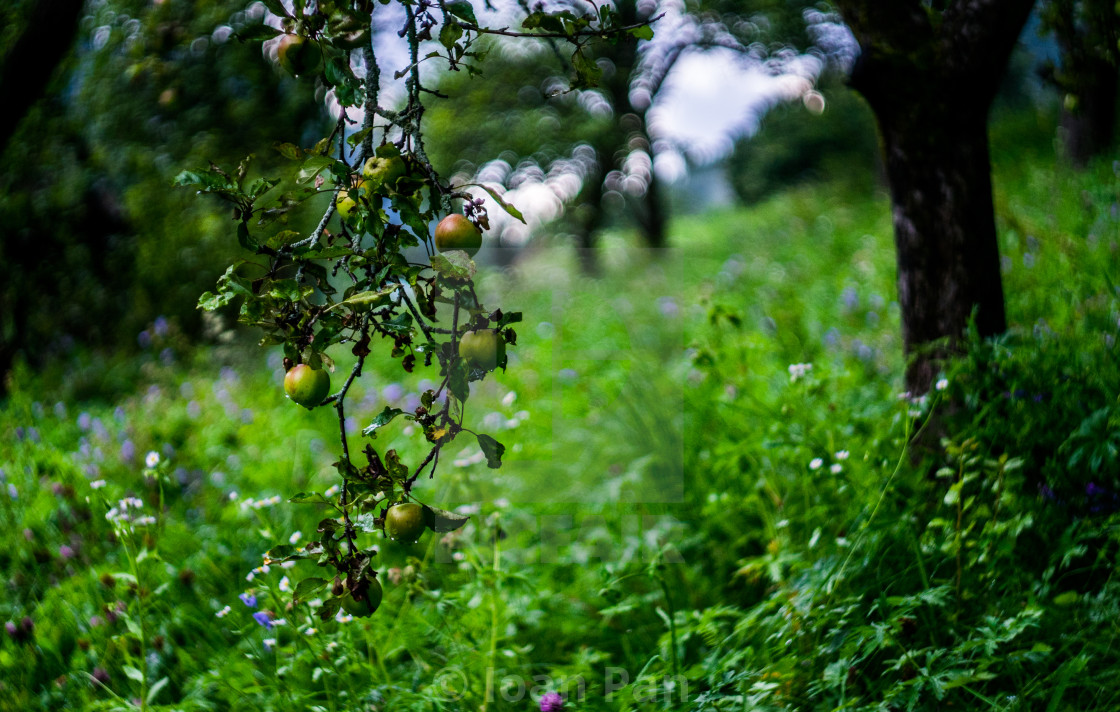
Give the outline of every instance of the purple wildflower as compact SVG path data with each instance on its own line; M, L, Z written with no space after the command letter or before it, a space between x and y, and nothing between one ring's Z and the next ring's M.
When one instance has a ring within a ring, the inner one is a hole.
M564 702L562 696L556 692L549 692L542 696L540 700L540 708L541 712L558 712L563 709Z
M257 604L257 600L255 596L249 592L245 592L239 595L240 600L247 606L251 608L255 608Z
M264 611L258 611L253 614L254 620L260 625L271 631L273 625L272 620L269 614Z

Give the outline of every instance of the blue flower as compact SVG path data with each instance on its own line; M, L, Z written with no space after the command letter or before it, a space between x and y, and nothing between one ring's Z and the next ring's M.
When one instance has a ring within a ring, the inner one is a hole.
M254 620L260 625L269 630L272 630L273 624L270 616L267 612L259 611L253 614Z
M247 606L251 608L255 608L257 604L257 600L255 596L248 592L246 592L239 595L240 600Z

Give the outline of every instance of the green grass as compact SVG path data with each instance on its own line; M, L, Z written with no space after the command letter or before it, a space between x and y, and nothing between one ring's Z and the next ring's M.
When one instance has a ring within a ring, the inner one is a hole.
M0 416L3 448L0 533L0 621L13 621L15 633L0 636L0 710L124 709L136 704L170 710L529 710L544 690L566 691L573 710L986 709L1111 710L1120 695L1115 639L1117 614L1115 506L1119 405L1116 180L1108 164L1075 176L1036 158L999 164L995 183L1012 335L974 348L946 371L948 386L920 404L900 400L902 362L887 199L808 186L778 196L756 207L679 220L673 227L675 249L660 257L630 246L626 235L609 236L602 280L580 278L564 248L544 248L511 270L483 270L482 301L525 312L508 370L477 383L466 422L507 444L504 468L488 470L473 440L447 448L436 477L414 490L423 502L472 514L465 528L405 548L372 536L386 599L372 618L321 622L306 602L293 606L281 578L315 574L313 563L254 572L275 544L311 540L324 509L285 502L298 491L326 491L336 480L339 424L332 410L306 411L283 399L278 354L226 346L194 351L170 327L144 357L71 363L70 391L48 391L46 376L16 370ZM372 363L352 394L350 448L362 448L361 428L385 405L418 392L424 374L406 375L393 363ZM423 453L398 419L373 442L413 463ZM105 517L125 497L136 497L155 522L130 529ZM944 451L910 452L905 443L922 426L947 434ZM253 611L268 611L287 622L266 630ZM80 394L113 391L118 398L86 401ZM795 380L790 365L813 364Z

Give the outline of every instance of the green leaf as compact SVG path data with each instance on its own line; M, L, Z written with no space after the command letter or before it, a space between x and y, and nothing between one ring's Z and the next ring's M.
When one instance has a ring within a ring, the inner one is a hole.
M268 550L265 555L266 559L273 563L280 563L284 561L306 558L305 554L298 551L296 547L292 545L285 544L276 546Z
M368 311L374 308L387 304L390 300L390 296L400 285L394 284L386 288L378 291L366 291L355 294L332 306L331 310L340 306L346 306L355 311Z
M525 224L527 224L523 214L515 207L504 199L505 198L492 188L486 185L478 183L467 183L456 187L460 188L470 186L479 187L486 191L505 211L511 216Z
M347 144L352 148L354 148L364 141L367 136L373 131L373 127L365 128L348 135L346 139Z
M645 25L628 30L629 34L639 40L652 40L654 36L654 32L651 25Z
M505 446L489 435L483 434L476 434L478 443L486 457L488 467L492 469L497 469L501 467L501 458L505 451Z
M290 15L284 7L280 0L262 0L263 4L275 15L279 17L290 17Z
M296 176L297 182L307 182L311 180L325 168L333 164L336 161L328 156L314 155L305 160Z
M134 667L126 665L122 668L126 676L130 679L141 684L144 680L144 675L140 670Z
M299 160L303 155L303 150L294 144L283 142L275 142L273 148L286 158L293 160Z
M423 505L426 526L433 531L440 533L444 533L453 531L461 527L469 520L468 516L462 515L436 508L427 505Z
M268 40L280 34L282 30L263 24L248 27L241 31L233 33L233 37L243 43Z
M456 0L445 5L448 12L454 16L466 21L473 25L477 26L478 22L475 15L472 4L464 0Z
M382 323L382 326L388 331L400 334L406 334L411 332L413 319L410 313L406 312L402 312L390 320Z
M158 695L169 682L169 678L165 676L153 684L149 690L146 699L146 704L151 705Z
M440 32L439 37L440 43L449 50L453 48L455 44L463 35L463 29L459 24L453 21L445 23Z
M541 29L547 32L554 32L558 33L565 32L565 24L559 17L550 13L543 11L537 11L527 16L521 25L525 29Z
M461 281L466 281L472 279L476 270L475 266L468 255L463 250L452 250L445 253L434 255L431 259L431 266L437 273L446 278Z
M265 245L271 248L276 249L286 246L295 242L302 238L302 234L296 231L290 230L284 230L275 234L266 240Z
M214 311L228 304L235 298L234 294L226 292L220 293L216 295L214 293L207 291L200 296L197 307L206 311Z
M448 387L453 396L461 402L465 402L469 397L469 369L466 363L463 359L455 359L451 365L450 376L448 383Z
M507 313L504 313L494 328L502 328L510 324L518 323L522 321L522 312L511 312Z
M321 493L313 492L301 492L291 497L288 501L290 503L331 503L331 501L324 497Z
M580 87L592 87L597 86L602 76L602 69L593 59L586 56L581 50L577 50L572 56L572 66L576 73L576 79L575 86Z
M404 414L403 410L386 406L383 411L374 418L370 425L363 429L364 435L373 437L378 429L386 425L398 416Z
M321 578L312 577L301 580L297 585L293 593L293 602L298 603L314 595L325 588L329 582Z
M244 222L239 222L237 230L237 239L239 244L243 249L255 252L258 249L259 245L252 237L249 232L248 224Z

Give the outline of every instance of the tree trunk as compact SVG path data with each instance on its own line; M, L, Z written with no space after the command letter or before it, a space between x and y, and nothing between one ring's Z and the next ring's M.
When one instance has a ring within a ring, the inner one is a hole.
M990 174L986 113L959 108L941 116L927 116L926 127L903 127L879 120L891 195L898 275L898 292L906 354L912 357L907 369L907 388L914 394L927 392L940 367L939 360L955 347L975 309L977 329L982 337L1004 332L1006 325Z
M4 150L22 119L45 91L58 66L70 51L76 34L84 0L39 0L32 9L25 28L9 51L0 60L0 92L5 98L6 107L0 113L0 153Z
M918 0L836 0L862 49L850 78L851 86L865 96L878 121L891 195L897 257L899 294L905 350L910 360L906 372L906 386L914 396L927 392L940 367L940 362L959 342L974 310L980 335L989 336L1002 332L1006 326L994 216L986 123L990 106L1006 68L1012 50L1032 6L1032 0L958 0L939 12Z

